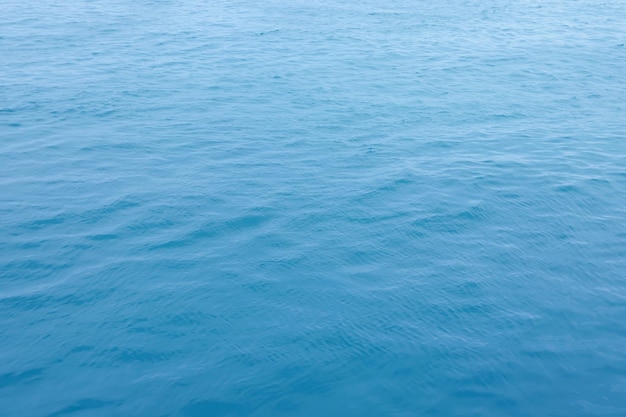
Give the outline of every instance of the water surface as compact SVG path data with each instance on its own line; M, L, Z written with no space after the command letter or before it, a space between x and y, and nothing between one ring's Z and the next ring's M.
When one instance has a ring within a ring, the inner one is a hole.
M203 417L626 416L626 4L622 1L493 0L300 1L24 1L0 0L0 414L5 417L63 417L70 416Z

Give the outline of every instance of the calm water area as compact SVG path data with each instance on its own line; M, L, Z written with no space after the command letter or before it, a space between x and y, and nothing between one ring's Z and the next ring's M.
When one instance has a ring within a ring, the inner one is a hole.
M114 0L36 1L0 0L0 417L626 417L626 3L622 0L389 0L264 0Z

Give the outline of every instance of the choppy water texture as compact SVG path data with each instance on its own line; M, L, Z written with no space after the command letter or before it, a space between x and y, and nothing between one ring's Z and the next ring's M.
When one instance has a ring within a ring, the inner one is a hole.
M3 417L130 416L160 417L615 416L626 416L626 6L622 0L434 1L198 1L32 1L0 0L0 413Z

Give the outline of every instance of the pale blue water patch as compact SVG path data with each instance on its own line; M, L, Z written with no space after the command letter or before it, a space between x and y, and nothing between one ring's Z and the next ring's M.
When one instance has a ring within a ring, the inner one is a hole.
M69 2L0 0L0 415L6 417L125 416L233 417L367 416L624 416L626 407L626 2L595 1L368 1L75 1Z

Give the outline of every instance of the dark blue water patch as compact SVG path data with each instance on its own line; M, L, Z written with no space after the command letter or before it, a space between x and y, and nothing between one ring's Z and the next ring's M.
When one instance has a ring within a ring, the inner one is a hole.
M80 400L73 404L48 415L48 417L58 417L68 415L76 415L77 413L84 414L88 414L92 411L104 408L113 404L112 402L104 401L96 399L90 398Z

